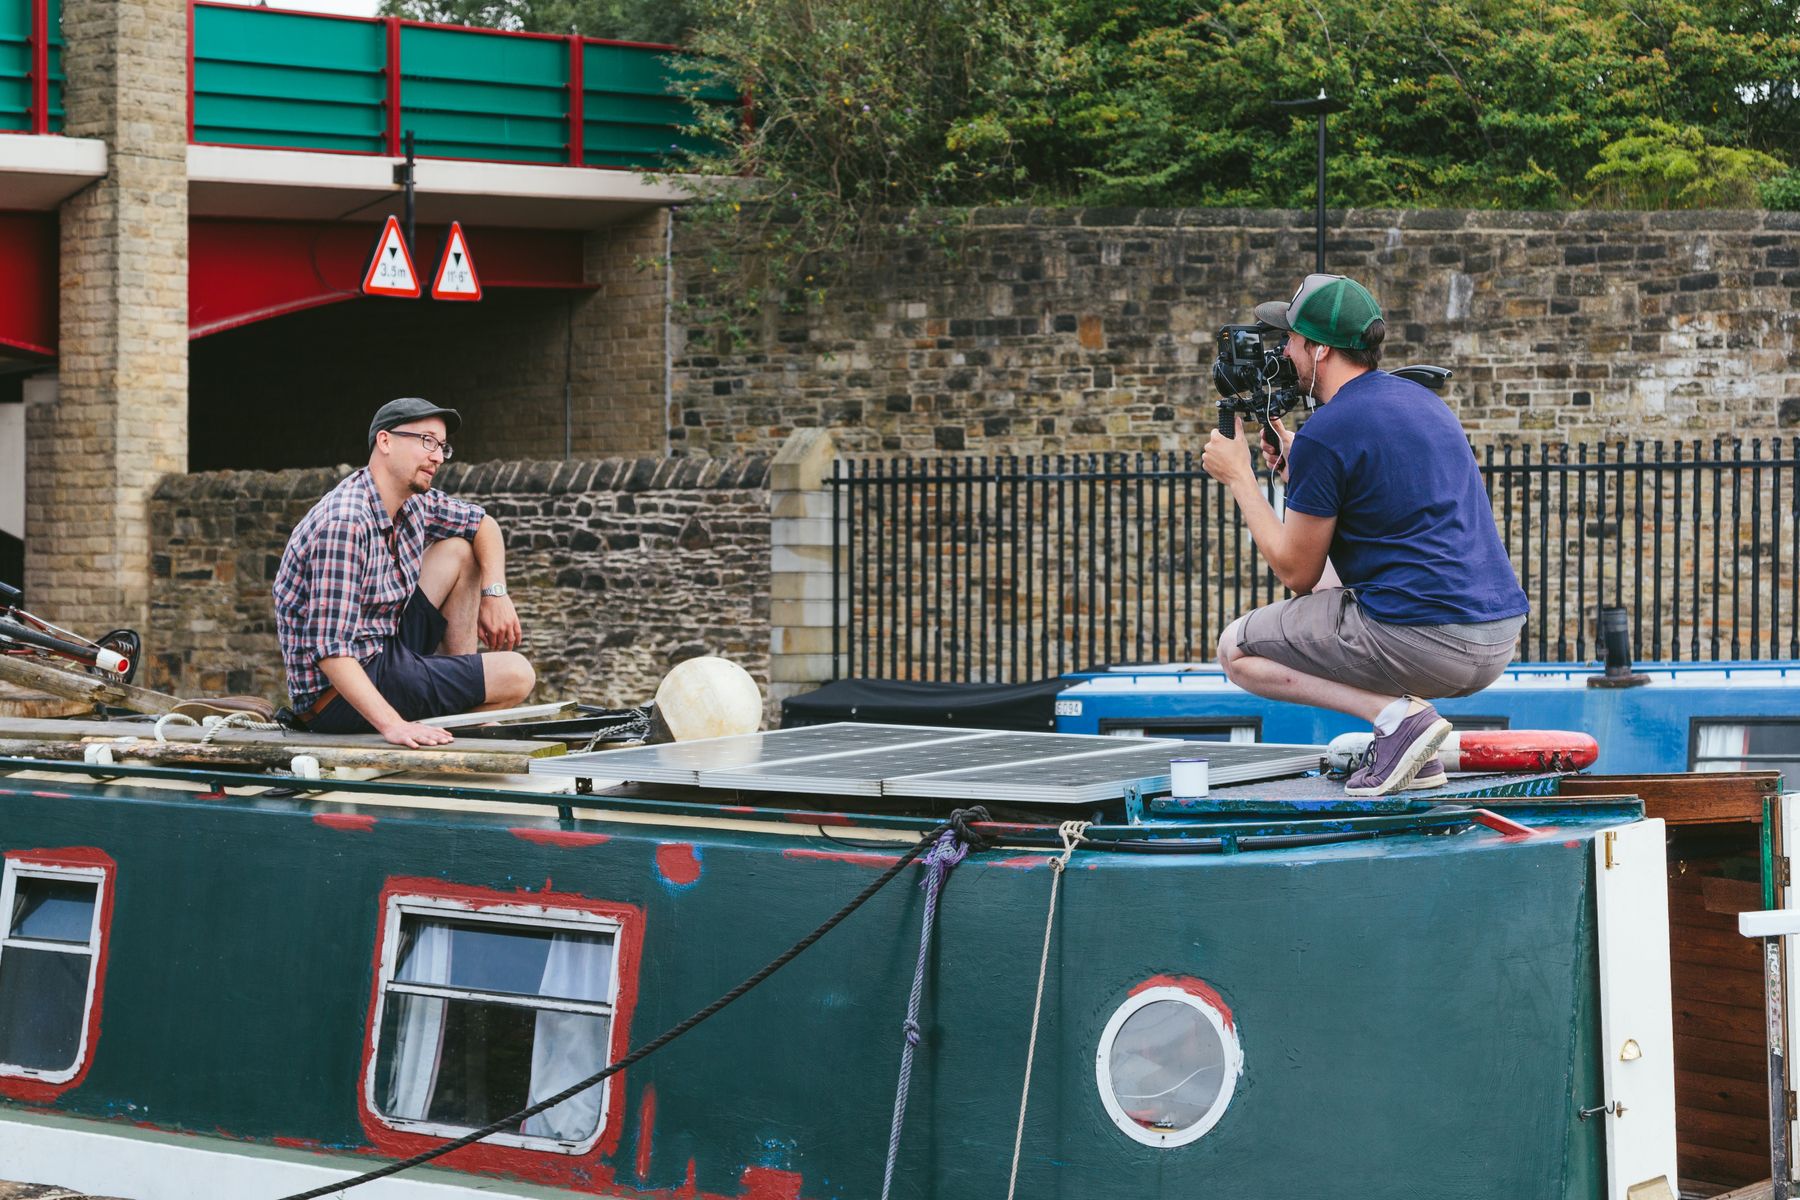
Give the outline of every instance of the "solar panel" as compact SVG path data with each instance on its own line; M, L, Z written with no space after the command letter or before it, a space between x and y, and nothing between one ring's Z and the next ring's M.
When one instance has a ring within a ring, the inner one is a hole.
M1127 785L1137 785L1146 791L1166 790L1170 783L1170 758L1204 754L1209 760L1209 785L1221 785L1301 773L1319 768L1322 751L1318 746L1267 744L1231 744L1164 741L1150 746L1137 745L1123 751L1027 761L886 781L885 795L1020 803L1089 804L1121 797Z
M725 738L535 759L528 768L535 774L693 785L704 789L1052 804L1088 804L1119 798L1133 785L1151 793L1169 787L1170 758L1203 753L1210 761L1210 783L1221 786L1298 774L1320 767L1322 746L1203 743L1176 740L839 723Z
M734 769L701 772L699 783L704 787L789 791L813 794L881 795L894 794L890 784L898 778L953 773L1106 749L1115 753L1140 745L1144 739L1097 738L1091 735L1063 735L1020 732L975 731L974 735L817 758L787 759Z
M550 775L696 785L701 773L749 766L766 761L779 761L853 753L860 750L980 736L984 731L956 730L855 723L837 723L796 729L569 755L531 760L530 773Z

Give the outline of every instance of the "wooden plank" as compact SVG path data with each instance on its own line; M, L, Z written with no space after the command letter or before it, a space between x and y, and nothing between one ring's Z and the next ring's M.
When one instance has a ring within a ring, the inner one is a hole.
M158 743L153 738L126 742L104 742L115 764L184 765L273 768L285 773L296 755L311 755L325 768L375 769L384 772L421 771L436 774L523 774L529 771L530 756L482 749L477 751L448 748L410 749L379 743L358 747L328 747L297 743L277 744L232 743L221 739L206 745L190 742ZM49 741L0 738L0 756L82 762L87 746L97 743L63 740Z
M1766 1081L1767 1063L1764 1047L1697 1037L1678 1030L1675 1039L1675 1060L1677 1071L1686 1070L1761 1082Z
M1704 908L1709 912L1729 915L1734 918L1742 911L1761 911L1763 907L1761 882L1757 881L1708 876L1703 876L1701 880Z
M377 734L332 735L290 731L256 731L226 728L207 738L207 731L200 726L171 722L163 725L162 738L169 742L200 743L204 738L215 744L286 747L290 754L321 748L362 749L386 747L394 748ZM0 738L40 741L76 741L133 736L155 739L152 722L0 719ZM480 739L481 750L529 758L559 756L567 751L563 743L531 740ZM473 742L452 742L444 746L419 747L419 753L464 752Z
M1764 975L1760 972L1717 968L1702 972L1672 973L1671 990L1676 999L1691 999L1731 1005L1742 1008L1756 1020L1763 1019L1765 1006Z
M1658 817L1670 824L1705 824L1740 821L1761 823L1764 799L1777 794L1779 771L1633 776L1566 776L1559 781L1560 795L1584 797L1634 794L1644 801L1646 817Z
M1741 1153L1768 1156L1769 1142L1766 1111L1760 1119L1740 1115L1693 1108L1683 1110L1678 1119L1678 1140L1698 1146L1704 1146Z
M1772 1180L1766 1180L1714 1196L1710 1200L1772 1200L1773 1192Z
M1683 1107L1742 1116L1766 1124L1768 1111L1768 1091L1766 1082L1740 1080L1694 1072L1684 1072L1677 1070L1676 1075L1677 1094Z
M1761 971L1761 952L1754 940L1744 938L1733 929L1710 928L1676 922L1671 928L1672 960L1684 969L1705 969L1715 967L1727 969Z
M107 680L101 677L53 668L31 658L0 654L0 680L88 704L105 704L147 714L159 714L173 711L182 700L173 696Z
M1674 1014L1675 1027L1693 1035L1728 1042L1757 1046L1764 1045L1763 1023L1760 1017L1753 1021L1745 1021L1746 1010L1737 1006L1685 999L1675 1003Z
M1770 1161L1768 1156L1729 1151L1708 1147L1678 1145L1678 1154L1684 1177L1707 1180L1731 1186L1739 1186L1769 1177Z

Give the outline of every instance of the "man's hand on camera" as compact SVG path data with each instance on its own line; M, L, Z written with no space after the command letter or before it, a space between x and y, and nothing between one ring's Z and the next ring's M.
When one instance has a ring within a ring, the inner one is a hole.
M1272 449L1266 436L1259 439L1264 465L1271 472L1278 473L1284 482L1288 481L1291 450L1295 434L1287 429L1280 418L1276 417L1272 422L1274 433L1279 442L1279 449Z
M1242 414L1236 416L1236 437L1229 437L1217 429L1212 431L1202 453L1201 466L1211 477L1229 487L1241 482L1255 483L1255 474L1246 437Z

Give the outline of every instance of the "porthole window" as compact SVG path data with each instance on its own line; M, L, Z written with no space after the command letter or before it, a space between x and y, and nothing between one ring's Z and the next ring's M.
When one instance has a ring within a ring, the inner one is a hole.
M1167 1148L1188 1144L1204 1135L1219 1121L1230 1101L1244 1061L1239 1040L1224 1010L1203 989L1169 985L1149 987L1133 995L1112 1015L1100 1039L1096 1062L1099 1092L1109 1116L1127 1136L1145 1145Z

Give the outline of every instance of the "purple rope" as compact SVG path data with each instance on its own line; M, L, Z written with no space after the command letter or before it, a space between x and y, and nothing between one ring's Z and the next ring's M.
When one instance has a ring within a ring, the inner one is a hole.
M900 1069L881 1195L882 1200L888 1200L898 1156L908 1098L915 1049L922 1039L919 1021L922 991L940 891L948 874L967 854L968 846L954 830L946 830L923 858L927 873L921 883L926 895L918 957L908 1002Z

